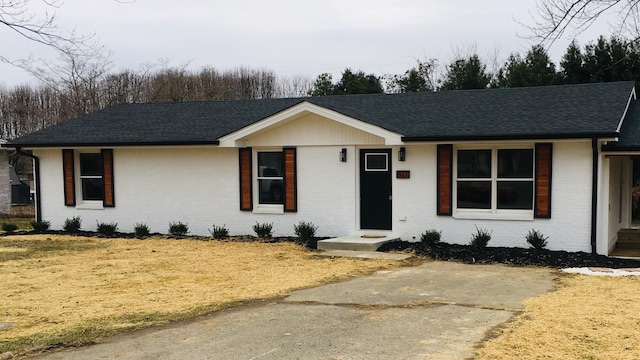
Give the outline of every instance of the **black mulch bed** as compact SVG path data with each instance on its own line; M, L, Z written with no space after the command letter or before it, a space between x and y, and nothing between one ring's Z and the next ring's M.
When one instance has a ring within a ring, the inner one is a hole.
M415 243L403 241L393 241L381 246L377 251L414 251L416 255L443 261L457 261L465 263L475 263L484 264L497 263L522 266L529 265L558 268L581 267L632 268L640 268L640 261L616 258L582 252L553 251L545 250L537 251L533 249L500 247L490 247L472 251L468 245L461 245L441 243L426 248L422 243Z

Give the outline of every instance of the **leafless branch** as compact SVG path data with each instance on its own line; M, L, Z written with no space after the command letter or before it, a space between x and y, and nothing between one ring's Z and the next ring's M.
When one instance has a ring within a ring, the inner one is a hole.
M62 0L0 0L0 27L5 27L27 40L53 48L59 52L65 52L71 55L81 55L89 53L99 46L96 38L93 34L89 35L79 35L75 29L67 30L58 25L55 11L63 4ZM14 64L15 60L11 60L9 55L0 55L0 61ZM39 2L45 6L41 14L34 10L35 2Z
M537 0L537 14L531 16L535 25L525 25L531 33L530 38L544 45L551 45L568 31L573 31L573 37L583 32L595 22L605 15L614 15L616 20L615 29L615 35L626 38L638 38L638 25L640 18L639 8L640 0Z

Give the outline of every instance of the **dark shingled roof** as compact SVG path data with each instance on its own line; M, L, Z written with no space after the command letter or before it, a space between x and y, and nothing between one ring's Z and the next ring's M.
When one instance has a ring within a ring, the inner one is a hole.
M127 145L217 144L219 138L305 101L400 134L404 141L441 141L487 139L538 139L596 137L614 137L634 86L634 82L607 83L482 90L446 91L430 93L382 94L334 96L301 98L173 103L126 104L109 107L22 137L8 142L10 147L110 146Z
M609 142L607 145L603 146L603 150L608 151L640 151L640 104L636 101L632 101L620 131L620 135L617 142Z

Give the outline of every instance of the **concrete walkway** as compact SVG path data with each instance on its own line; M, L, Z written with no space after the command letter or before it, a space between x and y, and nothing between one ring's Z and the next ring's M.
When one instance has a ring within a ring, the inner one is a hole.
M474 346L482 341L488 331L519 313L523 300L546 292L554 285L555 271L550 269L510 267L499 265L471 265L443 262L432 262L417 266L379 272L371 276L294 292L282 300L248 305L189 321L117 336L104 343L79 349L58 352L39 357L46 360L61 359L247 359L464 359L472 356Z

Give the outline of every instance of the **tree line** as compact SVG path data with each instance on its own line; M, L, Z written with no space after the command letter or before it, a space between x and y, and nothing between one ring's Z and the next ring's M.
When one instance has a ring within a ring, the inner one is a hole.
M280 77L268 69L237 68L223 71L208 67L195 71L188 71L185 66L180 67L144 68L140 71L126 70L110 74L104 62L81 61L73 56L66 57L62 65L34 73L43 83L37 87L22 85L9 89L0 87L0 139L12 139L74 117L117 104L132 103L257 99L350 94L420 92L549 85L629 80L640 81L640 49L637 42L628 42L614 36L608 39L603 37L581 48L576 42L571 43L557 66L549 57L546 50L541 45L534 45L525 54L513 53L497 69L490 71L484 61L476 54L461 56L443 67L436 59L417 61L417 65L402 74L377 75L345 69L336 82L329 73L320 74L315 80L302 76Z
M355 72L350 69L345 69L340 80L333 82L331 74L325 73L317 77L309 94L313 96L386 92L391 93L499 88L619 81L640 81L640 44L636 41L627 41L615 36L608 39L601 36L597 41L586 45L581 49L577 42L571 42L557 67L542 45L534 45L523 55L513 52L505 62L494 71L489 71L487 65L476 53L465 56L460 56L443 68L439 67L436 59L418 62L417 66L400 75L387 75L380 77L360 71Z
M0 139L11 139L84 114L110 106L125 103L171 102L256 99L283 97L295 97L306 96L311 87L311 80L300 76L287 78L279 77L271 70L240 67L235 69L220 71L213 68L204 68L198 71L189 71L184 68L166 68L154 71L140 71L126 70L113 74L97 72L94 67L88 71L66 71L64 75L40 77L44 85L37 86L21 85L9 89L0 87Z

